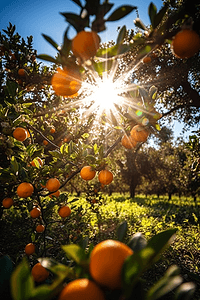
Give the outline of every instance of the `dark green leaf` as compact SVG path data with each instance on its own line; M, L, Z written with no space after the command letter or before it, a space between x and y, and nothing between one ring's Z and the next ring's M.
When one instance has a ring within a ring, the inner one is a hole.
M14 300L23 300L30 299L31 297L32 292L34 288L34 282L32 277L31 276L30 268L26 259L24 259L16 268L12 274L11 279L11 290L12 296Z
M110 11L114 4L105 2L101 5L99 5L98 9L98 13L97 18L98 16L98 15L103 16L104 16Z
M78 6L82 8L82 4L81 4L80 0L70 0L72 1L78 5Z
M156 15L154 18L154 24L155 28L159 25L168 9L168 4L165 3L165 4Z
M67 58L71 49L71 41L68 37L67 34L68 36L68 32L70 27L68 26L64 34L64 39L62 47L60 52L62 56L63 55L65 55Z
M56 64L60 62L56 59L46 54L41 54L36 56L38 57L36 58L43 60L54 63L56 63Z
M124 17L130 13L138 7L132 6L124 5L120 7L115 10L106 20L107 21L116 21Z
M196 287L194 283L192 282L185 282L187 283L183 283L177 290L175 294L175 300L186 300L193 299L193 297Z
M172 291L176 288L181 284L183 280L180 275L176 275L180 273L179 272L179 270L177 266L171 266L167 271L163 277L149 290L147 298L149 300L155 300L160 298L161 297L162 297L171 291Z
M19 167L18 163L15 157L13 156L12 155L11 162L11 169L14 174L16 174L18 172L19 168Z
M122 43L125 37L126 33L126 26L123 26L120 30L118 35L116 44L118 44Z
M14 81L8 80L7 83L6 83L9 94L13 97L15 97L18 86L16 82Z
M148 8L148 12L150 19L152 27L155 28L155 18L157 13L157 9L155 5L151 2Z
M128 246L135 252L139 251L146 247L147 243L147 242L145 238L142 234L142 233L137 232L139 233L134 234L133 236L128 243Z
M137 17L134 21L135 26L143 30L147 30L147 29L143 22L138 18Z
M58 50L58 46L59 47L57 43L50 37L44 34L41 35L45 38L45 40L51 44L56 50Z
M158 254L169 245L174 237L175 233L176 233L177 229L170 229L159 233L151 238L148 243L148 246L152 247L155 251Z
M117 236L118 240L122 242L125 237L126 234L128 229L128 226L126 221L125 221L119 225L117 229Z
M78 15L73 13L69 13L65 12L67 13L59 13L64 16L67 22L73 26L77 32L79 32L83 30L84 30L84 28L89 26L89 21L88 17L84 18L82 18Z

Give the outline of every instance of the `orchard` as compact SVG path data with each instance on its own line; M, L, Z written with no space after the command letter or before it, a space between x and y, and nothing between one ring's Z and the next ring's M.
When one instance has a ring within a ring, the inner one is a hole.
M117 6L109 1L89 0L71 0L80 8L80 15L69 12L60 13L68 23L61 46L50 35L43 34L44 39L58 52L55 58L47 54L40 54L34 49L32 36L24 40L11 23L0 34L0 66L1 70L0 109L0 188L1 196L0 219L2 228L0 258L0 295L2 299L25 300L56 299L60 300L83 299L111 300L200 299L200 281L199 230L200 143L198 129L186 142L174 145L170 142L170 131L166 126L167 121L179 119L188 126L199 125L200 91L199 73L200 67L200 11L199 1L179 0L165 0L160 10L151 2L147 8L150 25L146 25L140 20L138 8L132 5ZM110 22L115 22L134 12L137 16L134 21L134 29L130 31L124 26L118 29L117 41L101 42L101 32L108 30ZM168 256L170 251L194 262L186 277L182 276L182 269L174 263L173 255ZM153 196L149 200L148 195L168 195L168 201L155 202ZM190 204L181 202L181 195L192 199ZM180 195L178 202L172 202L172 194ZM195 241L194 253L186 250ZM182 248L176 247L176 235L182 244ZM136 197L136 192L147 195L145 199ZM72 26L76 33L73 38L69 38ZM166 264L161 261L162 256L169 257ZM160 263L163 272L155 270ZM157 147L150 147L150 139ZM187 226L191 225L191 232L187 233ZM158 206L157 211L152 210Z

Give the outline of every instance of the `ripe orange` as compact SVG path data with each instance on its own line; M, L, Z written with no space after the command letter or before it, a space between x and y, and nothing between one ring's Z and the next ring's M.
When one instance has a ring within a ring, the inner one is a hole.
M81 169L80 174L81 178L88 181L89 180L93 179L94 178L96 173L95 170L94 170L89 166L85 166Z
M116 289L121 287L121 273L124 261L129 256L133 254L133 250L123 243L115 240L106 240L101 242L95 246L91 253L90 260L90 273L94 280L99 284L107 287L112 289Z
M57 68L57 72L53 75L51 83L54 90L57 95L67 97L73 97L77 95L77 93L81 87L81 77L80 73L78 69L66 69L62 70L61 68Z
M51 198L53 197L51 196L59 197L60 195L60 191L58 189L57 191L53 193L50 195L48 196Z
M11 198L4 198L2 202L3 207L6 208L10 208L14 203L13 199Z
M70 216L71 212L71 211L70 207L66 206L61 206L63 207L60 207L58 211L59 215L63 218Z
M33 254L34 252L35 254L35 245L32 243L28 243L30 244L27 244L25 248L25 252L28 256Z
M21 69L18 70L18 75L23 77L24 75L25 77L26 71L25 70L21 68Z
M38 157L36 158L38 162L40 167L43 165L43 162L41 158ZM33 160L30 164L35 167L36 167L35 163Z
M177 33L174 37L171 44L171 49L174 55L179 58L183 59L185 58L189 58L195 55L200 49L200 37L195 31L188 29L184 29Z
M47 140L43 140L43 143L45 146L48 145L48 141Z
M50 192L54 192L57 191L60 187L60 183L58 179L56 178L51 178L47 181L46 186L46 187Z
M144 127L139 125L135 125L132 129L130 133L130 134L135 141L138 142L145 142L147 139L149 135L149 131L144 128Z
M44 231L45 230L45 226L41 224L40 224L36 226L36 232L40 233Z
M67 284L63 289L60 294L58 300L105 300L105 298L103 292L98 285L94 282L88 279L84 278L79 278L81 279L76 279Z
M72 50L74 54L76 57L80 57L83 60L87 60L94 56L95 56L96 53L99 47L100 41L100 39L98 35L95 31L88 32L84 31L81 31L76 35L72 41Z
M26 198L32 195L32 194L34 190L34 188L32 184L25 182L21 183L17 188L17 192L18 196L22 198Z
M41 212L40 208L36 207L34 207L30 212L30 216L34 219L39 217L41 213Z
M31 273L33 277L36 282L41 282L45 280L46 280L49 275L49 272L40 264L42 263L38 263L34 265L31 271Z
M143 58L143 63L150 63L151 61L151 57L148 56Z
M55 131L55 128L51 128L50 130L50 134L51 132L52 134L55 133L56 129Z
M121 140L121 144L127 149L131 149L135 147L137 145L137 141L135 141L131 135L129 136L126 134L124 134Z
M103 185L107 185L111 183L113 179L113 175L112 172L111 172L107 170L101 170L99 173L98 178L99 182Z
M13 136L16 140L20 141L24 141L27 137L27 133L26 129L25 129L21 127L17 127L13 132Z

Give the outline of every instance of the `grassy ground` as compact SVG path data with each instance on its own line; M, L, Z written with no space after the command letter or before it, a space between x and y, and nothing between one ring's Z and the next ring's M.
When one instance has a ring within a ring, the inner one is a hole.
M101 200L96 203L87 202L83 197L71 204L72 212L70 219L64 222L56 217L56 208L54 213L51 217L52 223L49 225L46 240L34 234L35 221L31 220L26 210L22 214L15 209L5 210L0 221L0 249L2 255L8 254L12 259L14 264L18 263L24 255L24 246L35 237L37 244L37 252L38 256L44 255L43 249L45 244L47 249L46 254L62 262L63 258L60 248L61 244L77 243L85 236L89 236L89 241L95 244L102 240L110 238L116 238L116 230L120 222L126 220L128 224L128 229L126 241L136 232L141 232L148 239L155 234L169 228L177 228L177 233L176 238L168 250L167 249L159 262L145 274L144 278L149 286L159 279L170 265L175 264L179 266L182 275L185 281L193 281L198 286L193 300L200 300L200 199L195 203L190 199L173 197L170 202L164 196L158 199L152 196L147 198L141 195L137 196L134 200L125 195L115 194L111 196L104 196ZM70 196L69 201L73 200L74 196Z

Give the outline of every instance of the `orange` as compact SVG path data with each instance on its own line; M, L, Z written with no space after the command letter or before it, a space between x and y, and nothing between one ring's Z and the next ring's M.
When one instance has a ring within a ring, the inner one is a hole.
M21 183L17 188L17 192L18 196L22 198L26 198L32 195L32 194L34 190L34 188L32 184L25 182Z
M94 282L88 279L84 278L79 278L81 279L76 279L67 284L63 289L60 294L58 300L105 300L105 298L103 292L98 285Z
M150 63L151 61L151 57L148 56L143 58L143 63Z
M76 69L66 69L62 70L61 68L57 68L57 72L53 75L51 83L54 90L57 95L62 96L69 97L69 96L73 97L77 95L77 93L81 87L81 77L80 72Z
M57 191L60 187L60 183L58 179L56 178L51 178L47 181L46 186L46 187L50 192L54 192Z
M59 197L60 195L60 191L58 189L57 191L53 193L50 195L48 196L51 198L53 197L51 196Z
M36 232L40 233L44 231L45 230L45 226L41 224L40 224L36 226Z
M100 41L100 39L98 35L95 31L88 32L84 31L81 31L76 35L72 41L72 50L74 54L76 57L80 57L83 60L87 60L94 56L95 56L96 53L99 47Z
M28 256L33 254L34 252L35 254L35 245L32 243L28 243L30 244L27 244L25 248L25 252Z
M182 59L187 58L189 58L195 55L200 49L200 36L194 31L189 29L185 29L180 31L174 36L174 37L172 41L171 46L172 51L175 56Z
M127 149L131 149L135 147L137 144L137 143L133 138L132 136L129 136L126 134L125 133L121 140L121 144Z
M55 128L51 128L50 130L50 134L51 132L52 134L55 133L56 129L55 131Z
M43 140L43 144L46 145L48 145L48 141L47 140Z
M116 289L121 287L121 273L124 261L129 256L133 254L133 250L123 243L115 240L106 240L101 242L95 246L91 253L90 260L90 273L93 278L99 285L107 287L111 289Z
M131 130L130 134L135 141L138 142L145 142L147 139L149 135L149 131L144 128L143 126L137 125L135 126L134 126Z
M31 271L31 273L33 277L36 282L41 282L45 280L46 280L49 275L49 272L40 264L42 263L38 263L34 265Z
M31 217L34 219L39 217L41 213L41 212L40 208L36 207L34 207L30 212Z
M27 130L21 127L17 127L13 132L13 136L16 140L20 141L24 141L27 137Z
M61 206L63 207L60 207L58 211L59 215L63 218L70 216L71 212L71 211L70 207L66 206Z
M4 208L10 208L14 203L13 199L11 198L5 198L4 200L3 198L2 204Z
M43 161L41 160L42 159L38 157L36 158L38 162L40 167L43 165ZM35 163L33 160L30 164L35 167L36 167Z
M111 183L113 179L113 175L112 172L111 172L107 170L101 170L99 173L98 178L99 182L103 185L107 185Z
M95 170L94 170L89 166L85 166L81 169L80 174L81 178L88 181L89 180L93 179L94 178L96 173Z
M19 69L18 71L18 75L23 77L24 75L25 77L26 71L23 69Z

